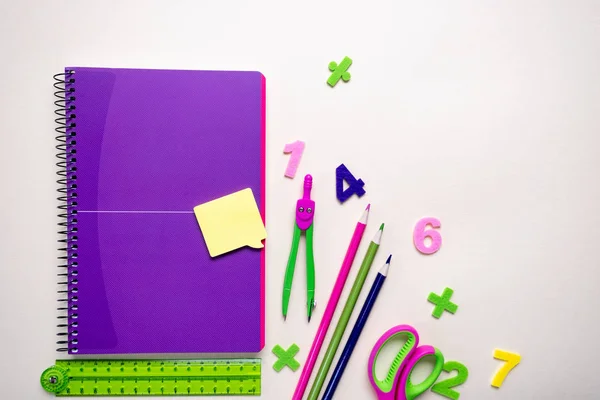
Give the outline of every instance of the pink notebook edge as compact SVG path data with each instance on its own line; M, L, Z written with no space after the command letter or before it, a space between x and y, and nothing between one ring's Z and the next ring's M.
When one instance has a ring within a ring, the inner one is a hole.
M261 149L262 153L261 158L262 162L261 169L262 178L261 189L261 214L265 227L266 225L266 80L265 76L261 72L262 102L262 116ZM261 319L260 324L261 328L260 339L260 351L265 347L265 328L266 298L266 245L267 240L265 240L265 244L261 256Z

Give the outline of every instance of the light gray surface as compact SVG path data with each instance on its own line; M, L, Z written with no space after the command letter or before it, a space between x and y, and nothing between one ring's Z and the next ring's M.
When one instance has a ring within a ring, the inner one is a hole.
M4 1L0 7L1 100L0 109L0 169L2 173L0 264L2 397L8 399L49 399L39 386L39 374L55 360L56 236L52 75L67 65L157 68L261 70L268 79L268 226L267 343L261 355L264 361L263 399L290 398L301 371L274 373L272 346L300 345L299 362L304 363L355 223L367 202L373 203L371 218L358 259L381 221L387 223L382 245L366 287L389 252L394 254L391 272L342 382L337 399L373 399L365 368L369 350L381 333L397 323L411 323L420 331L422 342L438 346L448 359L462 361L471 372L460 399L592 399L600 397L597 367L600 334L597 290L600 280L597 243L600 232L599 200L600 135L600 3L596 1L438 1L307 1L303 2L265 1L98 1L94 2ZM280 318L280 293L292 232L294 201L301 195L302 175L314 175L313 197L316 201L315 244L318 306L312 324L305 323L304 252L300 252L287 323ZM442 222L443 249L432 257L418 254L412 243L412 227L421 216L437 216ZM367 195L340 206L335 197L334 168L342 162L366 182ZM491 357L495 347L521 352L523 360L498 391L490 387L490 380L500 364ZM430 291L440 293L446 285L454 289L458 313L433 320L427 297ZM284 143L301 138L307 146L295 181L283 177L288 157L282 154ZM328 62L352 56L352 80L333 89L326 86ZM430 392L422 400L442 398Z

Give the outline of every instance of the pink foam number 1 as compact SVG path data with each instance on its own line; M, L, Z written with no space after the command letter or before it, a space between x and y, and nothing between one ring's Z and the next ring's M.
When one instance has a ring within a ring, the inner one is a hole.
M418 221L414 229L413 236L414 244L418 251L424 254L432 254L438 251L442 243L442 239L440 233L432 229L426 230L427 225L429 225L433 228L440 228L441 225L439 219L432 217L425 217ZM431 240L431 246L425 246L425 240L428 236Z
M298 168L305 146L305 143L301 141L296 141L285 145L284 149L284 153L288 154L291 153L285 173L285 177L294 178Z

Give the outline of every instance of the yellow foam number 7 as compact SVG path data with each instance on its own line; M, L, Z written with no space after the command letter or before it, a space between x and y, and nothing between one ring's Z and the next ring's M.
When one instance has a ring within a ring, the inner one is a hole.
M495 349L493 357L506 362L498 371L492 380L491 385L497 388L501 387L505 378L510 371L519 364L521 360L521 355L498 349Z
M431 388L432 391L438 394L453 400L458 400L460 396L460 393L452 389L452 388L462 384L467 380L468 376L468 369L462 364L456 361L447 361L443 367L444 371L449 372L456 370L457 374L455 377L444 380L437 383Z

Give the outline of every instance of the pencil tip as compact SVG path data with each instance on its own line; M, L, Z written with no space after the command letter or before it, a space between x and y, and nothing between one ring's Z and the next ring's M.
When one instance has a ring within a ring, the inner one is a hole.
M371 207L370 203L369 203L366 208L367 211L370 211L370 207Z
M392 255L390 254L386 262L379 272L381 274L385 277L388 273L389 271L390 263Z
M308 316L308 321L310 324L311 318L311 316Z
M382 223L379 229L379 230L383 230L384 229L384 225L386 224Z
M284 317L284 323L286 320L286 315L282 316Z

